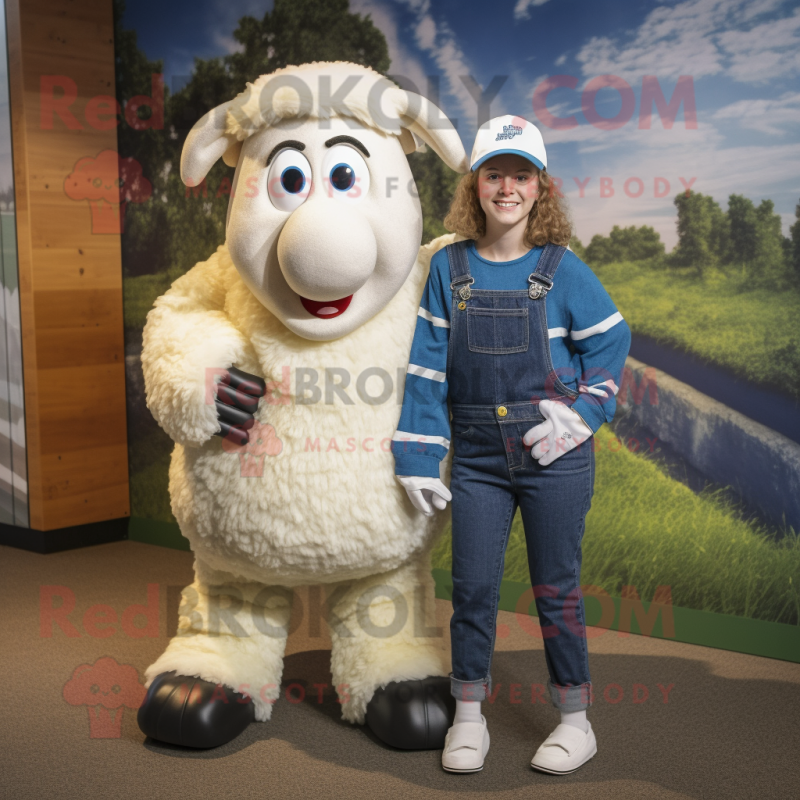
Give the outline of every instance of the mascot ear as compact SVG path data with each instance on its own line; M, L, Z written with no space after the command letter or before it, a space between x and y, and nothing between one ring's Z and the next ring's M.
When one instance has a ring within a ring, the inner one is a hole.
M401 128L399 139L404 152L407 155L420 149L425 143L422 139L407 128Z
M219 158L223 158L228 166L236 166L242 143L232 134L225 133L227 112L230 105L230 101L211 110L198 120L188 134L181 153L180 174L182 181L188 186L196 186L202 181Z
M432 148L447 165L457 172L464 173L469 171L468 160L460 136L450 121L438 107L421 95L403 90L392 88L387 94L391 93L403 129L400 138L405 153L418 149L423 142ZM413 140L414 146L410 147Z
M223 161L227 166L235 168L237 167L243 143L244 142L236 140L233 144L230 144L223 155Z

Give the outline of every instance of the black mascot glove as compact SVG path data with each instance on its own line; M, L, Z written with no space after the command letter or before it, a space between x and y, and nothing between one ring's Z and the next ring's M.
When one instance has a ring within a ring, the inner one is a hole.
M225 371L216 387L215 406L222 430L214 434L240 445L245 445L249 440L248 430L255 424L254 414L257 409L259 400L266 392L266 382L261 378L233 367Z

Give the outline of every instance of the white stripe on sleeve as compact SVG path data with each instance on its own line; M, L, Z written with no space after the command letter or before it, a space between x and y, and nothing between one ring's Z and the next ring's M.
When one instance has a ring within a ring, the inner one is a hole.
M580 330L574 330L570 332L570 337L574 340L581 340L596 334L605 332L624 319L619 311L604 320L588 328Z
M568 332L566 328L560 327L555 328L548 328L548 338L550 339L568 336Z
M435 316L421 306L418 308L418 315L431 322L435 327L450 328L450 324L446 319Z
M439 444L449 450L450 440L441 436L415 434L397 430L392 437L392 441L407 441L428 443Z
M581 385L578 391L600 396L607 396L607 391L601 388L605 386L609 388L615 396L618 392L619 388L615 383L613 379L610 379L601 383L590 386Z
M446 381L446 373L410 363L407 368L407 373L441 382Z

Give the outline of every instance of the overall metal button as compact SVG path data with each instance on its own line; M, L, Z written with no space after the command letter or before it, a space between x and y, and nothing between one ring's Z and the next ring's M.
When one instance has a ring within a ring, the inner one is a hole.
M499 406L497 410L497 414L502 417L506 416L507 414L507 408L504 406Z
M459 310L463 310L466 309L466 303L462 301L460 302L459 302L457 307L458 307Z

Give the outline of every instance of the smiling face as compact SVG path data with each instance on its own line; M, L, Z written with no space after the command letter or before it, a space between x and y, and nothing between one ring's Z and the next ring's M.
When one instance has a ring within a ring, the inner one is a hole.
M490 158L478 168L477 192L481 206L486 216L487 230L498 230L525 223L537 197L537 183L538 171L532 163L523 157L515 154L501 154Z
M238 163L228 212L227 243L232 259L243 280L264 305L295 333L311 340L331 340L347 334L379 312L403 285L415 262L422 233L422 216L410 168L398 138L349 120L336 117L326 121L311 119L301 124L290 118L246 138Z

